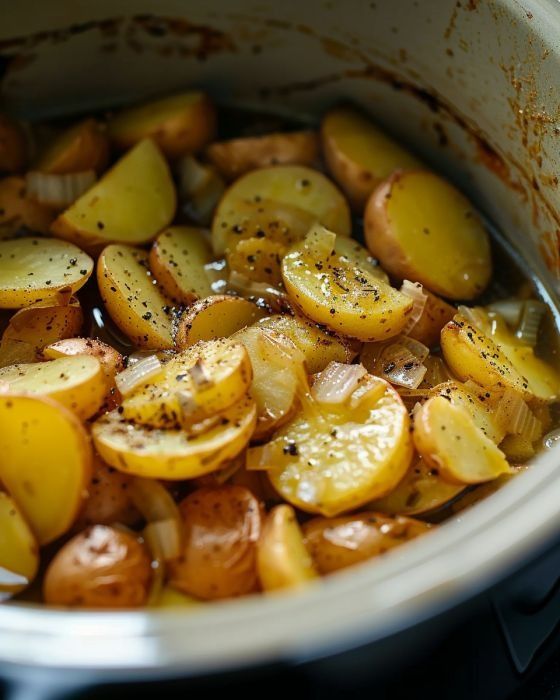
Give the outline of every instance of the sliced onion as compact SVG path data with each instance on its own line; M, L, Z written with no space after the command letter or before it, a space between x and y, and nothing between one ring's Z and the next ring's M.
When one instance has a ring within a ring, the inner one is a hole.
M429 355L429 348L422 343L416 340L403 335L398 337L398 344L408 349L420 362L424 362Z
M143 537L155 558L166 562L177 558L181 554L182 533L180 525L175 519L167 519L148 523L143 531Z
M497 407L495 414L495 418L496 422L505 428L508 434L518 435L529 442L533 442L540 436L542 428L542 424L535 416L519 393L512 389L506 389Z
M424 293L422 284L418 283L415 283L405 279L402 284L400 291L413 300L413 307L408 317L407 322L404 327L402 333L407 334L418 323L424 311L428 296Z
M461 304L458 308L458 313L466 319L470 324L483 331L488 330L489 321L488 316L482 307L468 307Z
M424 361L427 371L423 381L426 387L432 388L453 378L447 366L442 358L437 356L432 355L424 359Z
M417 389L422 382L427 371L427 369L420 359L407 347L400 342L389 344L383 351L379 358L379 367L381 376L394 384L410 389Z
M546 304L537 300L528 300L523 303L523 307L519 324L516 334L517 338L524 344L532 347L536 346L539 327L546 311Z
M179 187L179 192L184 203L185 212L197 223L206 224L210 222L213 212L226 187L224 181L213 166L201 163L191 155L186 155L178 163Z
M377 377L368 374L365 375L359 380L357 388L352 393L350 399L350 408L355 409L366 399L370 401L375 400L376 395L380 398L385 391L386 385Z
M505 320L507 324L513 328L517 327L520 320L523 305L524 301L517 299L505 299L489 304L486 308L488 312L501 315L500 316Z
M341 404L345 402L357 388L359 381L367 372L366 368L360 364L346 364L332 361L323 371L318 374L311 390L313 396L318 403L329 404Z
M16 588L23 587L29 585L29 580L25 577L10 570L1 566L0 567L0 592L2 588Z
M253 281L243 274L233 270L230 274L228 282L228 288L233 291L254 302L260 306L264 306L273 311L284 312L291 311L291 305L288 297L286 293L265 283Z
M544 448L548 449L552 449L554 447L559 443L560 439L560 427L546 434L543 439L543 444Z
M134 505L148 523L169 520L174 520L181 524L181 516L177 505L168 490L158 481L151 479L135 477L129 485L129 491L131 499Z
M161 371L162 365L157 355L153 354L136 362L115 376L115 381L118 389L123 397L129 394L141 385Z
M29 196L40 203L57 208L65 208L73 203L96 182L96 173L92 170L61 175L38 172L30 172L26 174L26 191Z
M304 246L311 257L315 260L323 260L327 259L334 254L335 250L336 234L318 223L314 224L306 235L304 241Z

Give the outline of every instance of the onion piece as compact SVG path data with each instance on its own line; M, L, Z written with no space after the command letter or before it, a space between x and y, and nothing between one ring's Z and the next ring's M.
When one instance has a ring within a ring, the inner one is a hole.
M427 371L426 367L418 357L407 347L400 342L396 342L391 344L384 348L379 358L380 374L383 378L394 384L410 389L417 389L422 382Z
M179 556L181 551L182 535L180 524L174 519L167 519L148 523L143 531L143 538L150 549L154 558L162 560L166 562L175 559Z
M131 499L134 505L147 522L154 522L168 520L174 520L181 524L181 516L177 505L168 490L158 481L151 479L134 477L129 485L129 491Z
M458 306L458 313L466 319L469 323L482 331L487 331L489 326L489 319L487 314L482 307L469 307L462 305Z
M201 163L191 155L186 155L178 162L179 192L184 203L184 209L186 214L197 223L204 224L209 224L214 210L226 188L225 182L213 166Z
M329 404L341 404L345 402L357 388L360 379L367 374L366 368L362 364L353 365L331 361L323 371L319 373L311 389L312 395L318 403Z
M358 385L351 395L350 400L350 408L353 409L357 408L366 398L371 401L375 400L375 396L381 397L385 393L386 385L379 378L369 374L365 375L359 380Z
M424 311L428 296L423 291L423 286L419 283L415 283L405 279L402 284L400 291L407 296L413 301L413 306L406 323L402 330L403 334L406 334L414 328L420 319Z
M284 312L291 311L291 304L286 293L265 283L251 280L246 276L236 271L231 271L228 282L228 288L247 299L253 301L259 306L265 306L272 311Z
M495 412L495 419L498 424L505 428L508 434L518 435L531 443L538 439L541 434L542 428L542 424L535 416L522 397L517 391L508 388L504 392Z
M118 389L122 396L128 395L141 385L161 371L162 365L157 355L153 354L136 362L115 376L115 381Z
M26 177L26 192L29 197L44 205L59 209L65 208L73 203L96 182L96 173L92 170L61 175L39 172L27 172Z
M325 260L332 256L335 252L336 234L318 223L314 224L306 235L304 241L304 247L310 256L315 260Z
M513 328L517 327L520 321L523 304L524 302L518 299L505 299L489 304L485 309L491 314L498 314L505 320L507 324Z
M523 307L518 328L516 332L516 337L524 344L532 347L536 346L539 327L546 311L546 304L537 300L528 300L523 303Z
M403 335L397 338L396 342L410 351L420 362L424 362L428 358L429 354L429 348L419 341L416 340Z

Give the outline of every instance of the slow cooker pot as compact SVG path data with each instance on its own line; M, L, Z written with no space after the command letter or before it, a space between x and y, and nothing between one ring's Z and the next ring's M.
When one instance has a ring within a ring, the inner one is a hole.
M494 224L515 257L530 271L543 298L557 311L560 267L560 195L558 188L560 117L555 80L560 71L560 6L553 0L352 0L262 1L98 0L94 3L21 0L15 4L3 2L0 26L0 67L2 108L20 117L36 119L107 108L194 85L203 86L219 102L297 115L312 122L331 103L346 98L360 103L381 125L465 190ZM324 663L321 671L386 667L441 634L443 616L553 546L560 536L560 447L540 455L532 469L430 536L368 565L336 575L304 593L252 598L206 606L201 612L157 611L110 613L61 612L28 605L0 606L0 671L10 682L33 683L37 693L114 680L188 678L275 663L303 663L362 648L347 666Z

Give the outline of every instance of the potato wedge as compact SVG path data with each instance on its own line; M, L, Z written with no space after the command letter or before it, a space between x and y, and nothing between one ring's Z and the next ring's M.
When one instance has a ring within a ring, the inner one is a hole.
M182 430L164 430L147 428L123 419L116 410L103 416L93 424L92 435L97 451L105 462L121 471L149 478L176 480L195 478L219 469L225 462L237 456L248 443L256 423L256 407L251 399L245 398L222 414L220 422L202 434L192 435Z
M298 524L294 510L290 505L282 504L273 508L266 518L264 524L257 548L257 564L259 580L264 591L269 591L300 587L317 578L317 574L310 555L304 543L302 532Z
M439 471L444 478L452 483L467 484L474 484L492 480L503 474L511 473L511 469L503 453L476 425L465 408L454 405L439 395L428 400L416 413L414 419L414 444L419 453L430 467Z
M39 552L36 539L22 513L15 502L7 493L0 491L0 602L5 594L14 594L24 589L35 577L39 564Z
M51 208L37 202L26 194L25 178L12 176L0 180L0 240L11 238L21 231L28 231L36 233L46 234L50 232L50 228L56 214Z
M87 490L87 497L76 524L76 529L82 529L88 526L98 524L109 525L120 523L126 526L132 526L138 523L142 518L132 501L129 488L133 478L105 464L98 456L94 454L93 463L93 472L91 482Z
M302 131L268 134L260 136L238 138L211 144L206 151L206 156L217 168L224 177L229 180L234 180L252 170L277 165L300 165L313 167L319 161L319 139L314 131Z
M90 481L92 457L89 439L79 420L68 410L53 400L44 397L0 394L0 480L18 505L41 545L52 541L69 530L79 512Z
M319 574L326 575L381 555L393 548L430 531L430 525L411 518L400 516L393 517L373 512L366 512L335 518L315 518L304 524L303 529L305 543Z
M262 234L286 245L301 238L316 221L342 235L349 235L351 230L350 214L346 200L334 185L321 173L303 166L276 166L252 171L237 180L225 193L215 214L212 226L212 240L215 253L221 255L233 250L240 239Z
M339 106L332 109L324 116L321 126L321 139L323 152L329 171L348 197L354 210L361 214L370 194L381 182L398 170L416 170L422 166L419 160L383 132L368 118L358 110L348 106Z
M93 260L78 248L70 243L54 239L32 238L23 238L0 242L0 308L21 308L34 303L52 301L57 303L61 293L74 293L86 283L93 269Z
M181 556L170 564L170 586L182 592L206 600L212 600L240 596L256 590L257 578L256 553L262 526L262 511L258 501L247 489L237 486L224 486L217 489L198 489L183 500L180 505L184 526L184 544Z
M442 328L450 321L456 313L456 309L452 306L436 295L424 288L423 292L427 297L423 312L420 318L412 328L408 331L407 335L430 348L434 348L440 345L440 336Z
M204 267L212 258L212 253L209 241L205 235L204 230L185 226L176 226L168 229L160 234L155 240L150 252L149 262L151 271L161 286L165 294L176 303L188 305L200 298L204 298L212 294L211 284Z
M174 348L172 333L173 313L173 304L154 283L153 275L148 268L148 254L141 249L123 245L109 245L104 249L99 258L97 268L97 279L101 296L108 312L115 323L131 340L136 346L157 350Z
M393 277L422 283L429 290L450 299L471 299L479 295L488 284L492 271L492 264L489 237L475 209L465 197L449 183L435 174L425 171L395 174L377 188L368 201L365 212L364 223L367 247Z
M51 228L54 235L77 243L83 248L96 251L109 242L140 244L148 242L160 231L170 224L176 210L176 193L168 165L156 145L150 140L144 140L128 152L92 187L54 221Z
M9 118L5 114L0 114L0 172L11 173L9 174L21 172L25 167L27 159L27 142L25 133L20 124Z
M241 329L254 323L266 315L265 311L252 302L239 297L226 295L212 295L195 303L180 316L178 323L176 337L176 344L179 349L183 349L203 340L210 340L229 337Z
M57 341L44 348L42 352L43 357L47 359L54 359L84 355L95 357L99 360L103 372L109 386L113 386L115 375L124 369L124 358L119 352L109 345L99 340L88 338L69 337L69 338Z
M3 392L34 395L51 398L67 408L83 420L89 418L99 411L107 394L107 389L99 359L86 355L61 358L44 362L14 365L0 369L0 388Z
M101 126L96 120L90 118L76 124L63 132L53 140L41 154L34 166L36 171L52 174L66 174L83 172L93 170L100 174L105 170L109 162L109 145L107 137Z
M144 139L150 138L156 143L166 157L173 159L185 154L200 151L214 138L216 127L216 116L214 107L206 95L198 90L178 94L122 110L110 120L108 130L111 141L118 148L124 150L130 148Z

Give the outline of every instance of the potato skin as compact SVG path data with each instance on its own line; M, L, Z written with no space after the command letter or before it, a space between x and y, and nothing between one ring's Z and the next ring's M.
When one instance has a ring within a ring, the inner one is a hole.
M23 228L36 233L48 234L52 223L56 215L54 210L27 197L25 181L21 176L10 176L0 180L0 240L13 236L16 232Z
M6 115L0 114L0 172L11 173L9 174L21 172L25 167L27 156L27 146L24 132L20 125L8 118Z
M453 317L456 313L456 309L452 306L436 295L424 289L427 298L423 313L418 321L408 333L408 336L422 343L428 347L433 348L439 345L441 330Z
M130 497L128 488L131 481L131 477L107 465L98 457L94 455L94 470L87 498L77 524L78 530L95 524L110 525L116 522L131 526L138 522L140 516Z
M50 564L45 575L43 590L45 602L51 605L88 608L131 608L143 606L147 601L152 574L151 567L151 559L147 551L134 535L103 525L95 525L74 537L60 549Z
M53 174L67 174L93 170L100 174L105 170L109 162L109 143L106 135L97 121L93 119L86 119L61 134L43 153L35 166L37 171Z

